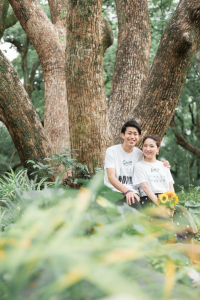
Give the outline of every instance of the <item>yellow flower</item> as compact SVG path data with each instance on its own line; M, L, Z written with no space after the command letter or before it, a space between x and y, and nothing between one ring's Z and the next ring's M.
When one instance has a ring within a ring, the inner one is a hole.
M168 196L169 202L170 200L172 204L175 205L177 204L179 200L178 199L177 195L173 192L171 191L167 191L166 194Z
M175 197L175 193L171 191L168 191L165 193L168 197L169 201L170 201Z
M178 205L178 201L179 201L177 196L175 195L172 201L172 204L176 205L177 203Z
M159 203L165 204L168 200L168 196L164 193L162 194L160 194L159 197Z

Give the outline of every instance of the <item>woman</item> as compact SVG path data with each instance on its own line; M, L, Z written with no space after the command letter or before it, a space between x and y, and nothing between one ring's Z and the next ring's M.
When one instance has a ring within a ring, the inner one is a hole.
M173 217L173 220L180 228L183 232L179 232L176 236L181 240L186 239L192 236L197 230L191 216L184 207L176 207L175 212L169 209L164 206L159 206L158 199L159 194L165 193L167 191L174 191L173 183L174 183L171 173L169 169L163 166L163 163L157 160L156 157L159 153L161 141L159 137L155 135L147 135L143 140L143 152L145 159L139 162L135 165L134 172L133 182L134 186L138 188L140 192L140 203L144 210L148 214L151 207L157 208L156 211L157 217L163 217L168 218Z

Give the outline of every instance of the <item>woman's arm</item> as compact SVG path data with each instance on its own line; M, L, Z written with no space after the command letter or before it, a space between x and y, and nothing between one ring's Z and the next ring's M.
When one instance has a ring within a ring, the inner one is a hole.
M149 186L148 186L147 182L142 182L144 183L141 183L142 188L147 195L154 203L158 205L158 201L156 196Z
M170 191L175 192L174 187L172 182L169 182L169 185Z

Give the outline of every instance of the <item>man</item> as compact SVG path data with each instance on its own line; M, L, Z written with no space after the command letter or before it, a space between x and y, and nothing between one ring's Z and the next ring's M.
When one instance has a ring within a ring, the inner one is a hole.
M141 129L138 123L131 120L124 124L121 130L121 135L123 140L122 144L112 146L107 149L106 152L104 170L105 168L104 184L110 188L114 191L124 194L125 198L117 203L122 205L125 201L134 208L141 209L141 205L139 203L140 199L138 194L138 190L134 189L132 178L133 180L133 170L135 165L138 161L143 160L143 155L142 151L135 146L139 140L141 135ZM169 166L168 162L164 161L164 166Z

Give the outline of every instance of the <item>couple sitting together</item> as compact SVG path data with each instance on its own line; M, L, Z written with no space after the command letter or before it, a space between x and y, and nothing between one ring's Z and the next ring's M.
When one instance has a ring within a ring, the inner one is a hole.
M143 152L134 145L139 141L141 133L141 129L138 123L134 121L128 121L123 126L121 130L121 135L123 140L123 144L116 145L108 148L106 152L104 169L105 171L104 184L114 191L121 193L125 196L123 199L116 202L117 205L123 205L125 202L132 207L145 212L149 211L145 209L153 206L158 207L158 195L169 191L174 191L173 183L174 183L170 170L170 166L168 162L164 160L160 161L156 160L156 155L159 153L161 141L159 137L155 135L148 135L143 138ZM184 208L175 210L175 212L163 206L159 208L161 216L166 218L171 217L175 214L177 218L185 219L184 224L184 234L179 236L181 239L186 238L197 231L195 224L191 224L189 213ZM190 230L186 231L188 227Z

